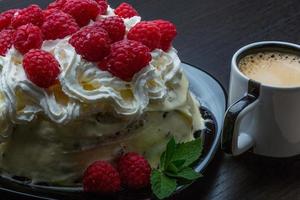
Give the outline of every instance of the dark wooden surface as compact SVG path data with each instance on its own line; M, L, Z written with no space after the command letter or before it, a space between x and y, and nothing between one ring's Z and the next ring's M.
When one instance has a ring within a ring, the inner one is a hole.
M229 81L230 61L234 52L243 45L257 41L266 40L279 40L300 43L300 0L294 0L222 0L129 0L145 19L152 19L163 18L173 21L178 27L179 34L175 44L183 61L193 64L215 76L223 85L227 89ZM277 199L288 200L300 199L300 159L280 160L266 159L249 154L234 158L219 152L210 166L204 178L174 198L182 200L192 199L219 200L251 199L262 200ZM0 0L0 11L15 7L21 7L34 2L44 6L50 1L34 0ZM120 0L111 0L111 4L115 6L119 4Z

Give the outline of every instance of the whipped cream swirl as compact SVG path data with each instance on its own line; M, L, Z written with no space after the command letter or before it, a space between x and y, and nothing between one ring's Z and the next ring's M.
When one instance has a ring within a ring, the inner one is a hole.
M38 115L42 115L59 124L65 124L77 118L101 112L113 112L116 114L135 118L141 115L148 105L150 101L163 101L169 89L167 82L172 85L178 82L178 75L181 75L182 71L180 67L181 62L177 55L177 52L173 47L167 52L157 49L152 52L152 60L149 65L144 68L134 76L131 82L126 82L118 78L113 76L108 72L100 70L95 63L88 62L82 58L68 42L68 37L60 40L46 41L43 44L42 49L53 54L60 64L61 69L61 73L59 77L59 84L47 89L40 88L27 79L26 75L23 69L22 62L23 57L16 49L11 48L5 57L0 57L0 71L1 75L0 80L0 131L9 130L7 121L14 123L27 123L35 119ZM139 16L124 20L127 30L128 30L141 20Z

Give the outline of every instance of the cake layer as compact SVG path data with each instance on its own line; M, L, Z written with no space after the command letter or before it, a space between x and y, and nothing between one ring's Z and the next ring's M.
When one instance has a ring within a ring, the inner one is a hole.
M186 103L171 111L150 111L146 112L136 121L130 122L110 116L106 117L100 116L102 120L99 121L97 115L87 119L73 122L64 126L59 125L50 121L42 120L37 120L29 124L21 125L16 126L11 136L6 142L1 145L1 152L2 156L0 164L2 171L6 174L28 177L35 182L46 182L59 185L66 185L73 186L75 181L79 181L84 171L88 165L97 160L107 160L113 162L124 152L136 152L145 156L153 167L157 166L161 154L165 149L166 144L172 136L179 142L189 141L194 139L193 134L196 130L203 128L203 121L200 115L198 102L189 94Z

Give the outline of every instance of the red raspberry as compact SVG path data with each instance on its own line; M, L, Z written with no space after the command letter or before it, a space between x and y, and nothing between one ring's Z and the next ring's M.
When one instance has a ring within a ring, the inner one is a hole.
M83 180L83 187L85 192L100 193L111 193L120 191L121 187L120 186L120 179L119 174L115 168L110 164L104 161L97 161L88 167L84 173Z
M161 37L160 30L157 26L150 22L142 21L135 25L128 33L127 37L128 39L138 41L149 47L151 51L152 51L160 46L160 41Z
M108 7L108 5L107 0L95 0L97 3L100 9L100 13L98 13L102 15L106 14Z
M47 8L48 9L62 9L63 5L65 4L67 0L55 0L55 1L49 4Z
M151 56L149 48L139 42L127 40L123 40L112 44L111 48L111 52L109 56L108 56L98 64L100 69L108 71L115 76L125 81L130 81L135 74L148 65L151 60Z
M29 50L34 49L40 49L42 45L43 41L42 37L42 33L39 27L36 26L31 24L28 24L18 27L14 34L13 41L14 46L20 53L24 54L28 52Z
M57 80L58 76L60 72L60 66L58 62L53 55L45 51L36 49L33 49L24 55L23 62L23 67L27 76L28 79L38 86L42 88L47 88L55 84Z
M12 19L12 26L15 28L19 27L19 26L31 23L34 25L39 26L41 26L43 22L43 12L41 8L37 5L33 4L26 8L20 10L15 13L13 18Z
M74 17L79 26L82 26L80 27L87 25L90 21L91 20L95 20L99 13L100 13L100 9L97 3L93 0L68 0L63 6L62 10L67 13Z
M115 14L123 18L130 18L135 16L139 16L138 12L129 4L127 3L123 3L121 4L116 8L114 12L115 12Z
M14 30L10 29L5 29L0 32L0 54L1 56L5 56L5 53L6 55L8 49L10 49L13 43L13 38Z
M112 42L114 42L119 41L123 39L125 35L126 29L124 22L121 17L116 16L112 16L114 17L107 17L95 22L93 25L94 26L100 27L106 30L108 33Z
M11 20L15 13L16 11L17 13L18 9L10 9L12 10L8 10L0 14L0 31L4 29L4 28L8 28L11 24Z
M75 49L78 54L79 54L85 59L92 62L96 62L101 60L110 53L110 39L108 33L103 29L99 27L89 26L83 28L72 36L69 42Z
M160 48L164 50L165 51L169 50L171 46L173 41L175 38L177 34L176 26L172 23L168 21L164 20L153 20L155 21L151 21L158 27L159 27L161 35Z
M148 186L150 182L151 167L146 159L140 155L136 153L131 152L126 154L120 158L120 160L118 164L118 170L120 174L121 180L123 185L131 189L140 189Z
M44 22L41 28L44 36L44 39L49 40L61 39L78 31L79 30L79 26L77 24L75 20L72 16L61 11L58 11L51 14L47 17L46 17Z
M49 9L43 10L44 21L48 16L49 16L54 13L61 11L55 8L51 8Z

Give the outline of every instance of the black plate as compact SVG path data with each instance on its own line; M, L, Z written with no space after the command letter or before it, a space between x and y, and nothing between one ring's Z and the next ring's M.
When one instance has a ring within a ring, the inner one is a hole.
M203 155L195 167L197 172L203 172L213 158L219 146L221 131L226 104L226 95L221 85L210 75L188 64L182 64L185 71L190 81L190 89L201 103L201 110L203 117L207 120L206 124L207 128L204 132L205 138ZM51 188L47 187L43 188L38 188L23 184L4 178L0 178L0 197L6 199L39 199L37 200L46 199L72 199L77 200L89 199L87 200L100 199L148 199L152 197L150 189L146 189L142 191L129 191L125 190L113 196L107 197L92 196L77 190L71 191L64 191L58 188ZM186 187L179 187L177 192L179 192Z

